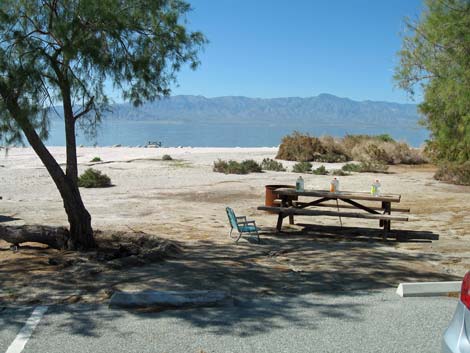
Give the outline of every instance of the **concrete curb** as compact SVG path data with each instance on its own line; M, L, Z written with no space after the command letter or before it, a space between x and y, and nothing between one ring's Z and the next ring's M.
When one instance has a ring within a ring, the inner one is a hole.
M161 308L161 309L214 306L233 304L232 298L226 292L220 291L215 291L200 290L196 291L152 291L130 292L117 292L112 295L109 304L109 308L125 308L129 309L136 308Z
M402 297L411 297L434 296L444 296L453 293L460 292L462 281L448 281L446 282L438 282L404 283L400 283L397 289L396 294Z

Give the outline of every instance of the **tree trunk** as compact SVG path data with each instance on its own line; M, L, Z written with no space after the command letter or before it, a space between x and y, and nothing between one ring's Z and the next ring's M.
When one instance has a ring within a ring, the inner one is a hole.
M9 96L0 86L0 93L6 104L11 115L17 122L23 131L28 141L45 166L57 187L61 195L70 226L70 237L64 247L68 249L86 249L96 247L91 224L91 217L83 203L76 181L64 173L61 167L50 153L41 140L28 119L26 113L20 107L17 101Z
M61 86L61 90L63 99L63 106L65 125L66 149L66 174L76 185L78 181L77 153L76 152L76 141L75 120L71 98L70 91L70 87L68 86L68 82L65 81Z

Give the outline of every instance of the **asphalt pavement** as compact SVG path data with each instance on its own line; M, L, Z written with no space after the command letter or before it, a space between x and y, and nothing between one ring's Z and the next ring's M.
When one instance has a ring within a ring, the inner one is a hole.
M356 291L344 293L328 293L283 297L267 295L255 298L237 298L233 306L184 310L171 310L156 312L141 312L109 309L106 305L89 305L81 304L62 306L50 306L24 348L24 353L133 352L139 353L156 352L160 353L265 352L359 352L416 353L439 352L441 336L456 307L457 299L447 297L399 298L392 289L379 291ZM0 353L5 353L34 308L0 307Z

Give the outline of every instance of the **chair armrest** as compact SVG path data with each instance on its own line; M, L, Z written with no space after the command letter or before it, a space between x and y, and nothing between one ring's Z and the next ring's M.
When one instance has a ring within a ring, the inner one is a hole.
M249 221L239 222L239 225L247 225L252 224L256 226L256 225L255 221L251 220Z

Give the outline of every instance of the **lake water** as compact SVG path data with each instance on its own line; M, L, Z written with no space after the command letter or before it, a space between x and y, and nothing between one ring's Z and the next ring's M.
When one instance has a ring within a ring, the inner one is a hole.
M188 146L201 147L250 147L279 146L282 137L295 131L306 132L314 136L329 135L341 137L347 134L380 134L385 133L389 134L397 140L403 140L416 147L420 146L428 137L428 133L425 129L418 127L401 127L357 126L343 126L323 124L273 124L269 125L263 124L209 123L145 121L114 121L110 120L102 123L99 129L96 139L90 139L79 132L77 138L77 144L82 145L112 146L118 144L126 146L134 146L145 145L149 141L161 141L164 147ZM65 146L64 126L63 122L54 119L51 123L50 137L46 144L50 146Z

